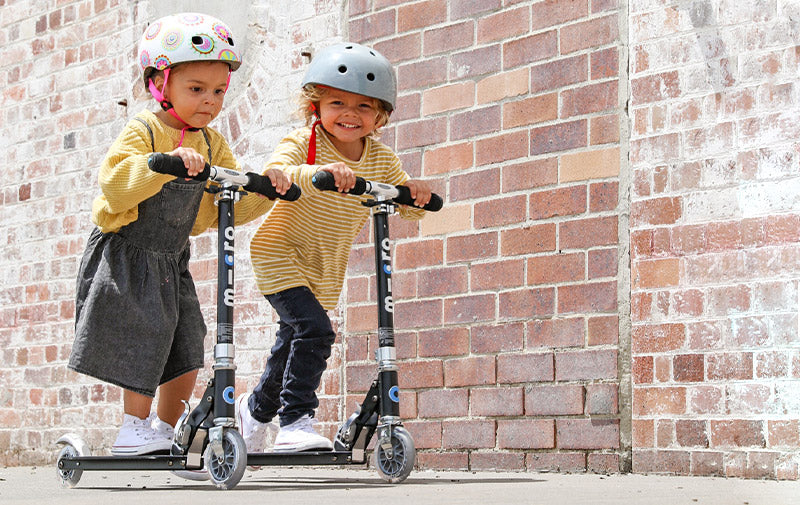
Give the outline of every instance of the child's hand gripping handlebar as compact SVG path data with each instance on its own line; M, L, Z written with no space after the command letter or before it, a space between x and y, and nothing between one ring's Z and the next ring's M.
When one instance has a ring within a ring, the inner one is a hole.
M366 180L360 177L356 177L356 185L347 193L355 195L369 194L383 199L387 199L397 204L408 205L417 208L411 195L408 187L400 185L397 186ZM318 171L312 177L312 183L318 190L324 190L337 191L333 174L326 171ZM443 199L438 195L432 192L430 202L421 208L427 211L437 211L441 209L443 205Z
M252 172L243 173L228 169L207 164L202 172L193 177L189 177L183 161L178 156L172 156L162 153L152 153L148 159L148 167L155 172L203 181L210 179L222 183L229 183L241 186L244 190L260 194L271 199L280 199L290 201L295 201L300 197L301 191L297 184L293 184L284 195L278 194L269 178Z

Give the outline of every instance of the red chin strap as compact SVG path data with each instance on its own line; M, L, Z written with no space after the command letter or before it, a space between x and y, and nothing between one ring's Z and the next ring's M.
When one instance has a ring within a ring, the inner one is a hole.
M185 125L181 130L181 135L179 143L176 147L180 147L182 145L186 131L198 131L200 128L193 127L179 116L170 102L166 100L163 92L166 88L170 72L170 68L166 68L163 70L164 74L164 82L161 91L156 87L152 79L148 79L148 88L152 95L159 103L162 109L167 112L172 116ZM227 78L225 91L227 92L230 83L231 73L229 69Z
M316 156L316 127L321 124L321 119L313 103L309 107L314 111L313 115L316 119L313 123L311 127L311 133L309 141L309 145L307 159L307 165L314 165Z

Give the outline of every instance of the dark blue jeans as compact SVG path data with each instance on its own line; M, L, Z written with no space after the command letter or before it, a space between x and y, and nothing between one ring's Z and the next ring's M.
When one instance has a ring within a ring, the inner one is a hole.
M249 400L250 413L257 421L268 422L277 414L280 418L281 427L290 424L306 414L312 416L319 403L315 392L319 385L335 340L335 334L326 311L307 287L295 287L265 297L279 316L279 328L276 334L276 342L272 349L264 373Z

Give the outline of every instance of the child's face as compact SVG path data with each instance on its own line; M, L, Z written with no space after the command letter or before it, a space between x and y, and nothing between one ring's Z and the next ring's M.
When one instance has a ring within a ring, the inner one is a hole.
M328 88L321 98L319 105L320 118L324 128L333 138L334 145L344 154L348 148L363 147L363 138L376 130L377 112L375 100L369 97L333 88Z
M222 62L189 62L178 65L171 70L164 93L165 97L173 106L176 113L191 126L197 128L202 128L208 125L218 115L221 110L227 85L230 66ZM185 126L168 114L158 114L171 127L181 128ZM163 76L160 83L157 78L155 83L159 88L163 83Z

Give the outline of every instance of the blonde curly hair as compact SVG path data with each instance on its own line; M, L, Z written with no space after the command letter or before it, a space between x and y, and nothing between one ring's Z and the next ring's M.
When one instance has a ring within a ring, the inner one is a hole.
M328 90L328 87L312 84L307 84L301 90L297 99L298 105L297 115L303 120L308 127L314 124L315 111L319 111L319 104L321 99ZM382 101L378 99L369 97L374 103L376 111L376 128L368 135L376 139L380 136L381 128L389 122L390 112Z

